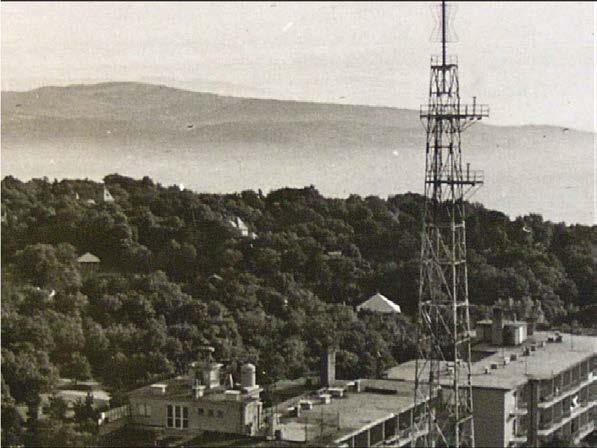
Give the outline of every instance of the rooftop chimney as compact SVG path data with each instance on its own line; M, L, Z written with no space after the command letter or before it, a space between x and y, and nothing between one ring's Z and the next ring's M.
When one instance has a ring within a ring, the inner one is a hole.
M493 320L499 322L503 322L504 313L502 308L498 306L495 306L493 309Z
M535 332L537 319L534 317L532 317L527 319L527 332L528 336L532 336L534 333Z
M246 388L252 388L256 386L256 369L254 365L250 363L245 363L241 368L241 387Z
M329 347L322 353L321 360L321 365L320 380L321 386L329 387L333 385L335 381L335 371L336 361L335 357L336 353L335 349Z
M492 333L491 341L493 345L497 345L499 346L503 345L503 330L504 324L503 315L503 311L501 307L497 306L493 308Z

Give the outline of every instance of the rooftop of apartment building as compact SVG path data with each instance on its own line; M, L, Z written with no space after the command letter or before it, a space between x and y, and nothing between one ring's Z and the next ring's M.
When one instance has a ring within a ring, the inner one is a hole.
M414 406L414 382L380 379L361 379L353 381L344 381L336 380L333 387L300 396L279 404L275 407L282 416L278 427L282 432L282 440L331 442L343 439L386 421L403 413L408 413ZM407 424L409 428L411 422L409 413ZM299 414L295 411L297 406L301 407Z
M193 392L192 390L194 379L186 376L179 376L154 384L142 387L130 392L129 395L132 398L144 398L160 400L185 401L189 401L193 400ZM221 401L229 399L226 387L221 386L205 391L204 395L197 398L202 400L217 401ZM256 397L239 393L239 400L247 400L254 399Z
M529 379L548 379L563 372L573 366L597 355L597 337L565 334L557 335L552 332L536 332L519 345L513 346L497 346L486 343L477 344L474 349L485 354L484 358L472 364L472 383L474 387L481 387L499 389L511 389L523 384ZM413 360L386 370L387 379L409 380L413 381L415 377L416 361ZM452 382L451 375L454 368L452 362L442 362L442 368L446 374L445 379L446 385ZM428 366L423 368L422 379L428 376ZM461 376L465 382L465 371ZM425 364L420 361L420 367Z
M262 390L255 382L255 367L250 364L243 365L243 369L247 369L240 384L220 384L220 370L221 364L215 363L200 363L200 365L193 366L188 375L184 375L162 381L133 390L129 394L130 399L141 398L152 400L193 401L199 400L216 402L221 401L249 401L259 399L259 394Z

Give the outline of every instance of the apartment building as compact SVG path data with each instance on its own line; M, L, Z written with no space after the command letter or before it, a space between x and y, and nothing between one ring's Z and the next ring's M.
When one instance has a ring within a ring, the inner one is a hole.
M193 363L188 375L175 378L143 387L129 393L130 407L130 418L133 425L145 429L162 430L173 434L192 433L207 431L253 436L259 435L263 428L262 403L260 399L261 388L255 383L255 366L246 363L241 369L241 382L237 387L232 384L223 385L220 381L222 365L214 362Z
M597 418L597 337L530 331L530 336L519 322L500 321L499 312L489 324L481 323L482 327L491 331L477 331L479 341L473 348L472 382L476 446L482 447L539 447L556 437L576 444L594 432ZM389 379L412 380L415 374L415 360L387 370L386 375ZM442 368L446 374L446 387L455 368L463 368L444 361ZM495 334L506 327L506 334Z

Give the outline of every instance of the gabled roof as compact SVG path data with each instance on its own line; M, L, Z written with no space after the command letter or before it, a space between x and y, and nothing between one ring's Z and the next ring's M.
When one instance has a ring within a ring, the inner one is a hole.
M104 186L103 191L103 198L104 202L114 202L114 199L109 190Z
M396 304L381 294L377 293L364 302L357 306L357 311L366 310L375 312L386 313L401 313L401 309L399 305Z
M76 260L80 263L99 263L100 259L96 256L88 252L85 253Z

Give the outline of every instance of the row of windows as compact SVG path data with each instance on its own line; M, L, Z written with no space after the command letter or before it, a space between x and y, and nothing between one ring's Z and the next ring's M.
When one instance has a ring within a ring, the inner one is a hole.
M181 406L177 405L167 405L167 427L172 428L184 429L188 428L188 407Z
M208 409L207 412L207 416L209 417L213 417L215 416L219 418L223 418L224 414L222 410L219 410L215 411L212 409ZM198 415L201 416L205 415L205 409L203 408L198 408Z
M184 429L188 428L189 412L188 407L177 405L167 405L167 427L172 428ZM224 412L220 410L207 409L207 417L211 417L224 418ZM151 408L147 405L139 405L139 414L149 416L151 415ZM205 408L198 408L197 410L199 416L204 416L206 412ZM141 413L141 406L146 406L144 409L145 414Z

